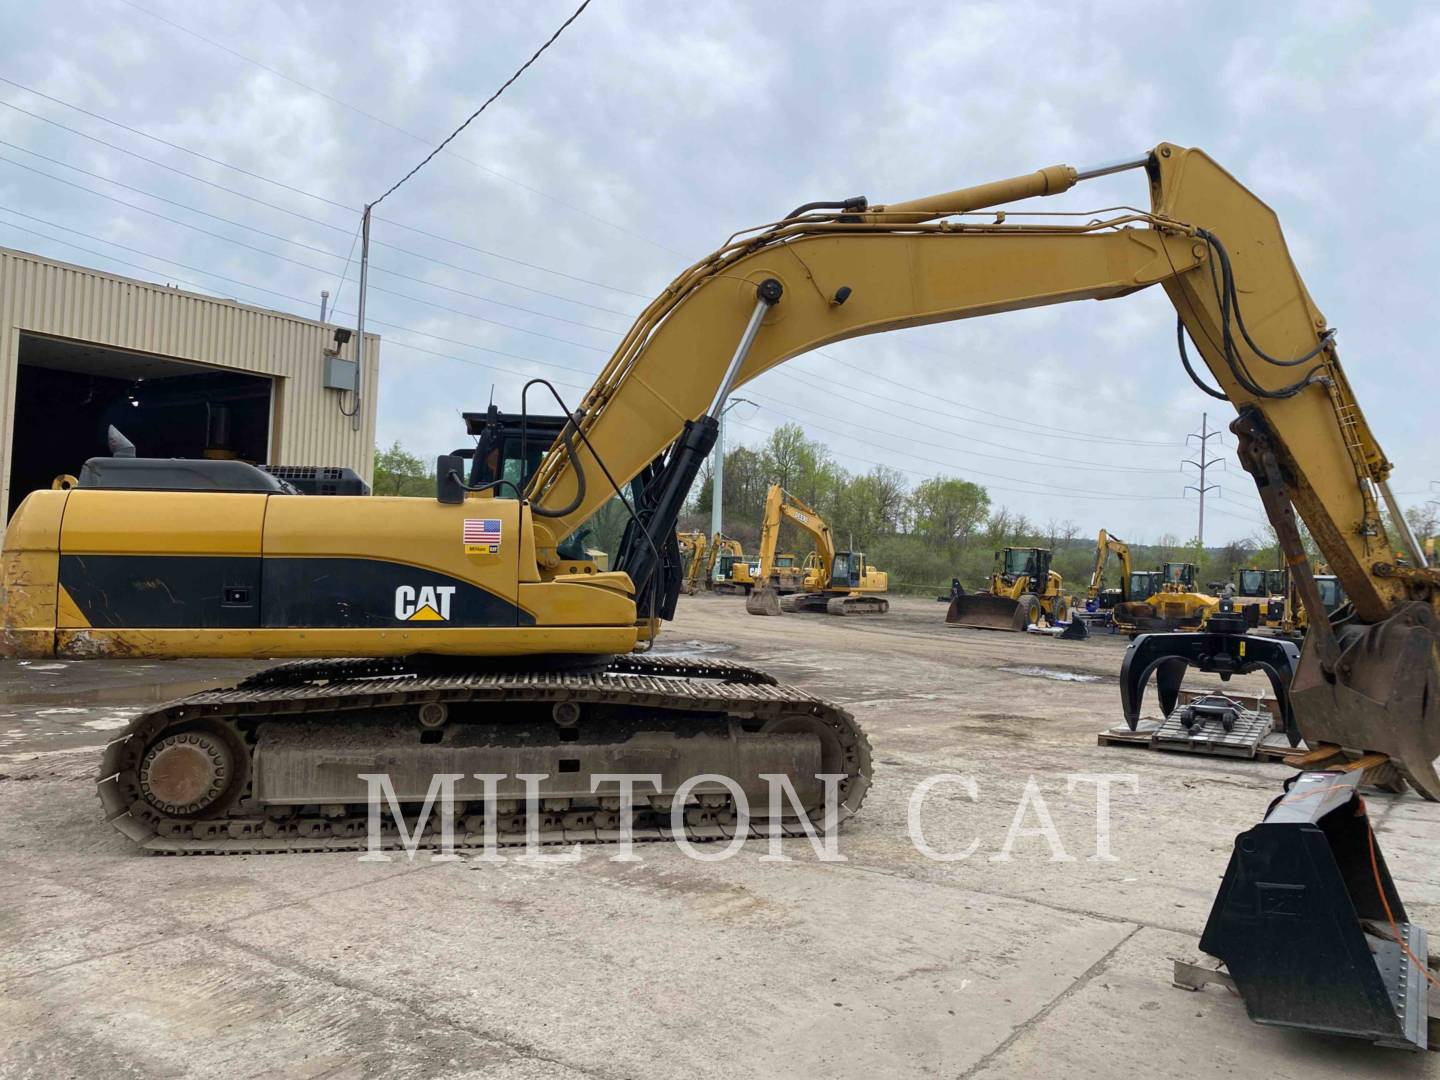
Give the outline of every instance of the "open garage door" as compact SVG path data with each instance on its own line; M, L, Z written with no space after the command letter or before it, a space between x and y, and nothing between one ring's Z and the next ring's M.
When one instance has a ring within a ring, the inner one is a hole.
M21 334L16 374L15 421L8 458L10 483L6 519L30 491L49 487L57 474L77 475L86 458L108 455L107 427L116 426L145 457L232 458L259 464L269 461L273 382L271 378L85 343Z

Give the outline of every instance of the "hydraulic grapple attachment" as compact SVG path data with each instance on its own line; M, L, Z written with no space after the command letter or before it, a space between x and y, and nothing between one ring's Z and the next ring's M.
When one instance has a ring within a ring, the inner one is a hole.
M1409 923L1358 793L1361 772L1302 772L1259 824L1238 837L1222 884L1200 942L1200 949L1226 963L1252 1021L1366 1039L1381 1045L1424 1050L1427 1044L1427 946L1425 930Z
M1121 666L1120 685L1124 717L1133 731L1138 725L1145 687L1154 673L1161 712L1168 717L1175 709L1186 669L1192 666L1204 672L1218 673L1226 682L1233 675L1261 671L1268 676L1275 699L1275 707L1292 746L1301 740L1291 703L1290 686L1299 662L1300 650L1289 640L1242 633L1243 623L1232 625L1219 616L1214 616L1207 630L1194 632L1142 634L1131 642Z

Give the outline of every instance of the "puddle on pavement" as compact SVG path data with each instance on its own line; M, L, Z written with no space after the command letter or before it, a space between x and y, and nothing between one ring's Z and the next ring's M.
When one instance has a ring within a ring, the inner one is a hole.
M1014 667L1002 667L998 670L1030 677L1050 679L1055 681L1088 683L1102 681L1101 676L1033 666L1018 666Z

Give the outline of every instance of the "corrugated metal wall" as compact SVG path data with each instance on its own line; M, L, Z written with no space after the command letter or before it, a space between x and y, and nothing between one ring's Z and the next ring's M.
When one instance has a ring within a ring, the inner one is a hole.
M378 387L379 337L367 333L363 415L359 432L339 410L340 393L322 387L323 350L333 344L333 325L119 277L0 247L0 456L0 508L7 496L18 346L21 332L48 335L273 377L272 464L346 465L371 480L375 432L375 391ZM356 356L354 340L341 351L348 359Z

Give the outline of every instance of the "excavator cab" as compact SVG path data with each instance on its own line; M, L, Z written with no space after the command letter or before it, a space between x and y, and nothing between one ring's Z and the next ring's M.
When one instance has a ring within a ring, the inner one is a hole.
M837 552L832 563L830 582L830 589L855 589L860 587L864 573L865 562L863 553L853 552Z
M1157 570L1141 570L1132 572L1127 583L1127 594L1125 599L1133 601L1146 599L1160 591L1161 573Z
M1271 595L1268 580L1269 572L1264 570L1252 568L1242 568L1236 572L1236 594L1240 597L1245 598L1266 597Z

